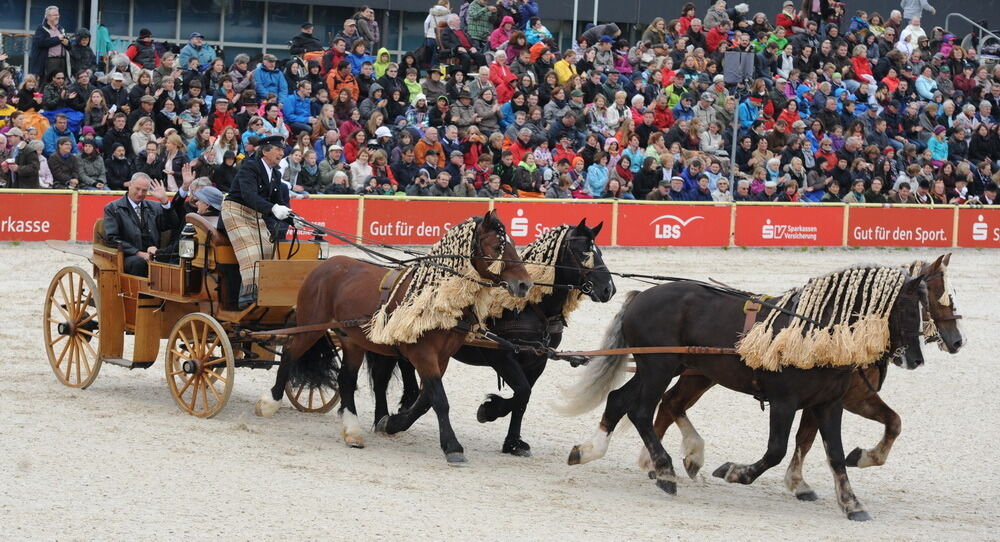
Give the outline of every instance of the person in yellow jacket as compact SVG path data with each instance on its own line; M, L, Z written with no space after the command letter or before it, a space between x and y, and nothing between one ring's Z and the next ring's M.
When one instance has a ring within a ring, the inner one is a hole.
M574 77L578 75L575 63L576 63L576 52L571 49L568 49L562 53L562 59L556 62L553 67L560 85L564 85Z

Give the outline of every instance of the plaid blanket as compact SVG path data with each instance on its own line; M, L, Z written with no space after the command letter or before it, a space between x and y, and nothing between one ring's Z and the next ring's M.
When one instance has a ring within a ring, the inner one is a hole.
M252 208L227 200L222 203L221 215L230 241L233 246L236 257L238 261L242 280L241 289L241 295L247 295L255 292L255 263L263 259L271 259L274 249L267 226L259 213Z

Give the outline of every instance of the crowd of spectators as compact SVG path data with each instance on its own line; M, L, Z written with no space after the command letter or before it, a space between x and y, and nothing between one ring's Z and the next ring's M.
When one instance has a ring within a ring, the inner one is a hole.
M537 0L471 0L459 6L440 0L427 13L422 47L395 59L383 45L375 11L363 6L327 44L307 22L290 41L288 55L264 54L257 62L242 53L227 61L196 32L182 48L166 47L144 28L126 52L103 60L90 52L90 34L83 28L71 36L60 27L58 8L48 8L33 41L29 74L19 74L7 65L0 75L0 156L4 186L18 188L118 189L138 170L176 190L184 166L226 192L240 163L265 136L281 135L288 143L280 174L295 198L316 194L397 194L443 196L598 198L698 201L795 201L867 203L996 203L1000 138L1000 68L983 64L975 47L966 48L939 27L923 29L920 16L932 7L924 0L904 0L891 14L849 12L844 4L830 0L786 1L779 14L751 13L748 5L718 0L655 19L630 41L615 23L589 25L570 48L560 51L541 19ZM723 67L726 52L751 53L754 77L727 83Z

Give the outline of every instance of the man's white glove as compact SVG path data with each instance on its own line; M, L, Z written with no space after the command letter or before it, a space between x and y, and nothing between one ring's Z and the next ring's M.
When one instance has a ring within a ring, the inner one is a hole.
M292 210L289 207L277 204L272 206L272 214L279 220L285 220L290 214Z

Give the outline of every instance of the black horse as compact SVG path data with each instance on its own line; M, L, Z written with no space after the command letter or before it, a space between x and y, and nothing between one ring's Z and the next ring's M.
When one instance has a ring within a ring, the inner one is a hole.
M568 464L582 464L604 456L614 427L626 413L649 451L657 485L669 494L676 493L676 478L672 462L652 427L653 415L661 396L673 378L689 368L728 388L770 401L770 433L767 451L758 462L745 465L725 463L714 474L731 482L750 484L766 470L778 464L786 453L789 435L796 411L804 408L816 417L834 476L838 502L850 520L871 519L853 493L848 479L841 435L842 399L856 370L854 366L799 368L785 367L780 371L752 370L738 355L676 354L636 354L636 373L624 386L611 391L629 356L623 355L594 358L565 412L580 413L599 405L606 395L607 405L597 432L589 442L573 447ZM689 346L734 347L744 327L743 299L689 282L675 282L631 294L609 328L604 348L659 346ZM905 279L888 315L889 336L888 349L913 367L922 363L921 338L921 300L926 303L927 289L924 275ZM788 327L792 316L780 313L774 321L776 330ZM850 322L854 322L862 300L849 307ZM827 310L820 320L824 323L831 321Z
M471 365L491 367L514 393L510 399L491 393L477 410L477 420L483 424L511 414L509 428L502 446L502 452L524 457L530 456L530 445L521 439L521 426L533 386L545 369L548 357L547 349L556 349L561 341L566 314L575 307L581 296L585 294L593 301L601 303L609 301L616 292L614 283L595 241L604 223L590 229L584 219L576 226L559 226L525 247L520 254L535 283L535 289L545 292L536 299L530 299L523 310L504 309L501 315L485 321L489 330L509 342L520 347L519 351L470 346L463 346L452 358ZM386 397L387 387L395 366L400 368L404 390L400 408L406 409L418 391L412 367L403 359L368 352L367 357L373 392L376 400L375 419L379 421L375 429L384 429L384 421L389 414ZM547 279L556 287L542 285L546 268L551 278Z

